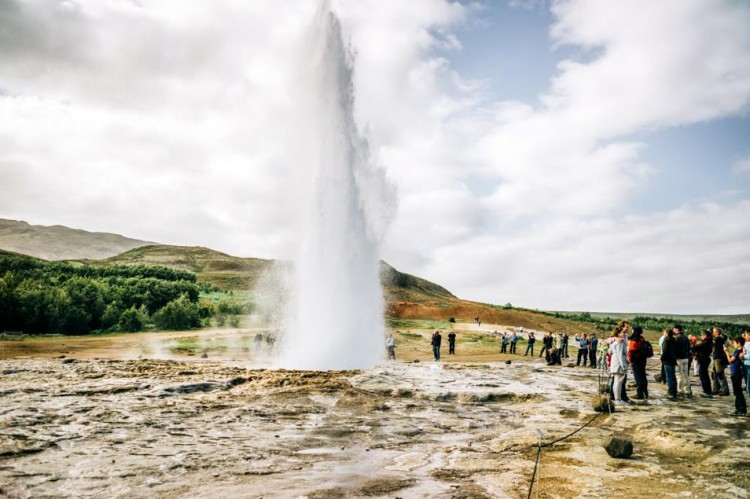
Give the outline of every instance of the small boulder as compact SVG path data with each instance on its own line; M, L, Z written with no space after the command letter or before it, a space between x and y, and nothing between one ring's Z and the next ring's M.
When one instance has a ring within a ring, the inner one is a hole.
M203 359L207 359L208 357L207 352L206 354L205 352L201 354L201 358Z
M633 452L633 445L631 441L622 438L614 437L606 444L605 449L609 455L614 458L621 458L626 459L632 456Z
M70 358L66 358L62 360L62 364L67 364L74 363L75 361L75 359Z
M511 365L512 361L511 363L511 360L506 360L505 363L507 365Z
M592 406L595 412L615 412L615 407L614 403L610 400L608 396L604 395L595 395L592 399Z
M567 364L566 367L572 368L575 367L575 364L571 362Z

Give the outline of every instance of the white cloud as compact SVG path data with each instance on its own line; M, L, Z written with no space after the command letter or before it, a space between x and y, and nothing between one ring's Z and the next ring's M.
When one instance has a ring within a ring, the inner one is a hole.
M622 220L598 219L584 222L579 219L549 219L536 224L533 229L507 238L496 236L470 239L461 244L439 249L434 260L423 273L438 282L452 283L452 290L465 297L498 304L531 305L543 309L686 313L709 311L717 313L746 313L750 286L745 277L750 267L750 202L746 201L731 206L711 205L678 208L669 212L627 218Z
M747 156L736 161L732 166L732 170L734 173L742 175L750 173L750 155Z

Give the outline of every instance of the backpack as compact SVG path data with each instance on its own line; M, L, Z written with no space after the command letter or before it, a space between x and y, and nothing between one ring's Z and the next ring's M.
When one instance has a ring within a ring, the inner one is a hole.
M639 355L646 359L653 357L654 353L653 348L650 342L643 340L639 347Z

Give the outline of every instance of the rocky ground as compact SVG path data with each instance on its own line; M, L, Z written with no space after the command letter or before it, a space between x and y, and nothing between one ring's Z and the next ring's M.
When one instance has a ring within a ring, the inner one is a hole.
M485 363L392 362L367 371L325 372L266 370L245 361L66 358L17 358L0 360L0 497L394 497L527 497L540 439L546 444L575 430L592 419L591 399L598 389L598 371L586 368L548 367L540 360ZM732 409L732 397L666 402L662 385L653 384L651 401L599 416L580 432L542 451L538 487L538 497L750 497L750 449L747 442L750 419L726 416ZM633 441L634 453L630 459L611 459L602 445L615 434Z

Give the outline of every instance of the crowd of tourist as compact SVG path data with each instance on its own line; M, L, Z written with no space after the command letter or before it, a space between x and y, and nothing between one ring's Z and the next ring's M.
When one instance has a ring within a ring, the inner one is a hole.
M694 335L686 335L681 325L663 329L658 342L658 359L661 372L655 377L655 381L666 384L668 400L677 400L693 397L690 379L691 373L699 378L703 397L729 396L730 381L735 399L735 410L732 415L747 415L747 408L744 391L750 396L750 330L732 339L727 338L718 327L702 331L700 338ZM648 380L646 370L649 359L657 356L654 347L645 339L641 326L633 326L627 321L620 321L608 338L599 339L596 333L576 335L574 339L578 349L575 366L599 368L608 375L610 386L610 395L616 405L632 403L626 389L628 373L632 373L636 388L634 399L649 400ZM525 356L535 356L534 348L539 339L542 345L537 356L544 357L548 365L562 365L562 358L569 358L568 348L570 337L566 332L545 332L540 340L535 331L524 332L524 327L500 334L500 354L518 354L516 349L519 341L526 340ZM434 361L440 361L442 338L440 331L435 331L431 338ZM395 342L393 336L388 335L386 345L389 359L395 360ZM448 335L449 355L455 355L456 335L453 330ZM729 382L725 374L729 368ZM480 325L478 316L474 321Z
M642 327L633 326L627 321L621 321L614 329L609 338L599 340L596 334L575 336L574 340L578 348L575 366L599 368L609 373L611 397L616 405L633 403L628 396L626 388L628 373L632 372L636 387L635 399L645 400L649 398L647 371L648 359L657 355L661 370L654 380L666 384L668 400L678 400L693 397L690 379L691 373L699 378L703 397L730 396L729 385L735 398L735 416L748 414L744 392L750 396L750 331L729 340L718 327L703 331L700 338L694 335L688 336L680 325L664 329L658 343L657 351L644 337ZM568 357L569 334L563 332L553 333L546 332L543 337L539 356L545 356L548 365L562 364L561 360ZM500 353L516 354L516 344L523 339L523 328L505 333L500 336ZM534 355L534 345L537 340L535 333L529 331L526 336L527 347L523 356ZM729 369L729 382L726 374Z

